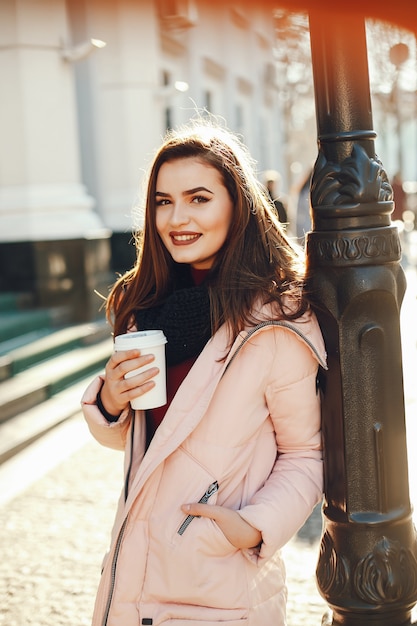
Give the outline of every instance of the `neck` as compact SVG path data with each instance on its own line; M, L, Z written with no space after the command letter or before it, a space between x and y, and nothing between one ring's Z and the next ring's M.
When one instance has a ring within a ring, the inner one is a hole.
M206 277L210 270L208 269L198 269L191 266L191 274L194 284L198 286L199 285L204 281Z

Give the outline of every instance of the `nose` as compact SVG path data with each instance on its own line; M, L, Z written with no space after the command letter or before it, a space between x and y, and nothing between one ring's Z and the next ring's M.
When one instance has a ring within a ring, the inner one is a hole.
M170 219L171 226L176 227L189 223L190 219L187 209L186 205L183 201L179 200L172 205L172 211Z

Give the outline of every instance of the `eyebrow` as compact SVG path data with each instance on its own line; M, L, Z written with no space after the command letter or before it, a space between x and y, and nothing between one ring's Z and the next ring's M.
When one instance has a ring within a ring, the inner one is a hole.
M188 190L186 190L181 194L184 196L190 195L203 191L207 192L213 195L213 192L209 189L203 186L199 186ZM168 197L171 195L168 193L156 191L155 195L164 197Z

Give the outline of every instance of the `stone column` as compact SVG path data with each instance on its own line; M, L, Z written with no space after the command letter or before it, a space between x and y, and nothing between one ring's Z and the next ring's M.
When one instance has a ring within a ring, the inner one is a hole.
M0 5L0 76L3 87L0 103L0 174L1 178L0 201L0 262L2 269L0 288L4 291L30 291L33 295L35 304L42 307L61 307L68 319L77 321L97 317L101 304L94 292L105 280L109 259L109 233L94 210L94 202L81 180L73 66L62 58L62 48L69 43L65 0L48 0L42 1L14 0Z
M112 232L112 248L113 270L122 272L130 267L136 257L132 239L132 228L139 223L135 209L143 190L143 178L154 151L159 144L163 131L163 101L161 97L162 75L159 71L159 38L156 5L151 2L132 2L125 0L104 3L96 0L69 0L69 15L73 40L78 43L91 37L98 37L106 42L106 47L75 66L82 149L82 166L83 176L97 201L97 211L104 223Z

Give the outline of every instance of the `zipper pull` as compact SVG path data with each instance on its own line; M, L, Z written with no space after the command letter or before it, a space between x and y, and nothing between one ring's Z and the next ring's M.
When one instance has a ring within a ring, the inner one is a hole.
M206 503L213 494L218 491L219 487L218 482L214 481L207 489L203 496L199 499L198 503ZM188 515L184 520L179 528L177 532L180 535L182 535L191 522L195 517L199 517L201 516Z
M199 503L206 503L211 496L212 495L216 492L218 491L219 486L217 482L218 481L214 481L208 488L205 493L202 497L198 502Z

